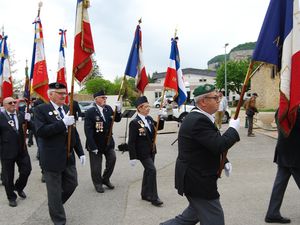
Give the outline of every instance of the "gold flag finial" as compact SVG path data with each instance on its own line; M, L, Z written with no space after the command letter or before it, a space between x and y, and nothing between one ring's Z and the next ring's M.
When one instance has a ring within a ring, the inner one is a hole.
M142 23L142 16L138 21L139 25Z
M83 7L85 8L89 8L90 6L90 0L84 0L83 3Z

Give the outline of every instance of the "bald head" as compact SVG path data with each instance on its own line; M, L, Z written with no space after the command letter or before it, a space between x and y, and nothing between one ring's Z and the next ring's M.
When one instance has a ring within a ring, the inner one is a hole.
M5 109L7 111L11 113L14 113L16 109L16 100L12 97L8 97L4 99L3 102L3 106Z

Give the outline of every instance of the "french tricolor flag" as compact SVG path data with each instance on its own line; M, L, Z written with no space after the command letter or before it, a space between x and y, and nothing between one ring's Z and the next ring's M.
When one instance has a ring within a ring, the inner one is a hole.
M186 100L187 98L187 93L184 82L182 71L180 67L180 61L179 52L177 44L178 39L177 37L173 39L172 40L171 45L170 62L169 66L167 70L166 76L164 84L165 89L173 90L175 92L174 101L177 102L178 106L182 105Z
M139 92L143 94L144 90L148 83L148 78L146 72L145 66L143 60L142 39L142 32L140 26L141 25L137 25L133 42L132 47L130 53L125 71L125 75L127 75L136 79L136 87Z
M32 65L30 77L32 80L32 89L44 102L48 102L49 100L47 92L48 90L48 78L46 62L44 49L43 30L41 21L39 17L37 17L34 23L35 25L34 45L33 48Z
M92 71L93 66L92 63L91 56L94 52L94 48L92 35L87 8L89 7L89 0L77 0L76 20L75 27L74 53L73 70L76 79L81 83Z
M67 88L66 70L65 53L65 49L67 45L66 40L66 30L60 29L59 32L60 30L59 34L61 38L60 37L59 55L58 65L57 78L57 82L64 84ZM68 103L68 98L66 98L66 103Z
M0 56L0 75L2 79L2 100L7 97L11 97L13 94L13 88L12 79L9 61L9 56L7 44L6 39L7 41L7 36L5 36L1 38L2 40L0 45L1 49Z
M300 102L300 36L299 1L297 0L271 0L255 48L252 59L255 61L261 61L276 65L280 74L281 81L280 84L280 98L278 114L279 123L281 131L287 136L289 135L295 124L298 109Z

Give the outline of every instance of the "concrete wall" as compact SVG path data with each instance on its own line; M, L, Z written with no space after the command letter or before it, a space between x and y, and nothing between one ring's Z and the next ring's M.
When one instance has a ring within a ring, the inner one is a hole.
M271 65L268 65L264 66L252 77L251 82L251 91L252 93L256 92L259 96L257 99L257 107L263 109L277 109L277 108L279 104L279 85L280 79L279 75L276 75L275 78L272 78L272 69Z

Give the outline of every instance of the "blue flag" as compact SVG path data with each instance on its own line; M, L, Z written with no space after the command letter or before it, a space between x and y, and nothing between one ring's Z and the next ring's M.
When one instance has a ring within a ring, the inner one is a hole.
M276 65L279 71L281 68L281 60L283 45L283 43L287 36L290 32L293 26L293 0L271 0L260 32L252 58L253 61L259 61L268 63Z

